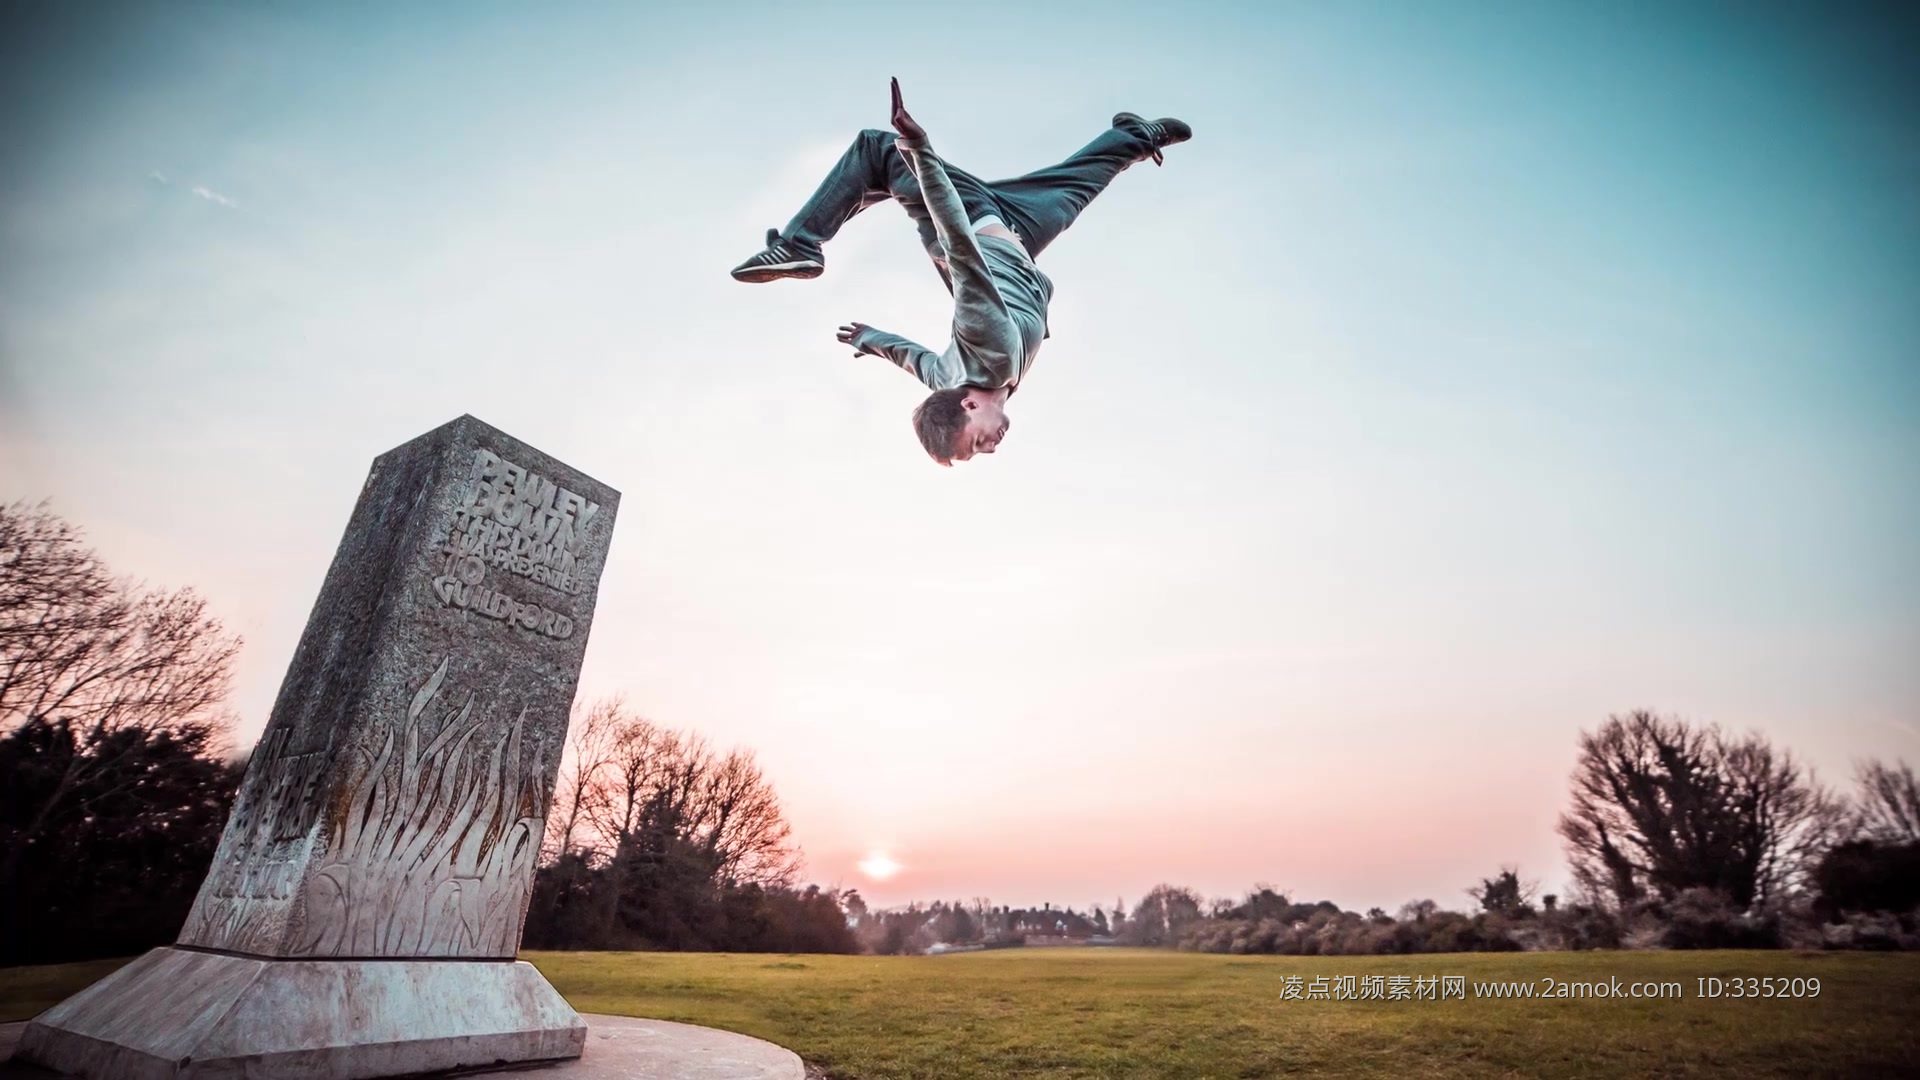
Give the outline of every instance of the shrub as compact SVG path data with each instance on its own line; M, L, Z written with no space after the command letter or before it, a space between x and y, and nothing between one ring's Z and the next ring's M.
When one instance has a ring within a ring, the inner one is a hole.
M1573 904L1556 910L1546 917L1547 924L1558 937L1559 947L1571 950L1620 949L1623 943L1623 928L1621 920L1612 912L1593 904Z
M1819 926L1821 946L1828 949L1854 949L1878 951L1911 950L1920 949L1920 933L1915 933L1914 928L1920 925L1920 912L1908 914L1906 919L1887 913L1865 913L1849 915L1840 920Z
M1665 927L1660 943L1665 947L1675 949L1765 949L1781 947L1780 920L1773 914L1751 915L1736 909L1723 894L1711 889L1694 888L1685 890L1664 904Z
M1827 921L1839 921L1841 915L1853 912L1908 912L1920 904L1920 842L1898 843L1878 843L1868 840L1859 840L1835 846L1820 860L1813 877L1820 894L1816 909Z

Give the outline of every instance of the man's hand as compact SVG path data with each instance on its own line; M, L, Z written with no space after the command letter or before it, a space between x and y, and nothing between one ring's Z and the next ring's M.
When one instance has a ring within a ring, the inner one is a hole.
M923 141L928 137L926 131L912 118L903 105L901 91L898 79L894 76L891 80L892 103L891 108L891 121L898 134L910 140Z
M855 344L855 338L862 332L870 328L865 324L854 321L839 327L837 338L841 343L853 346L856 350L855 356L867 355L866 351Z

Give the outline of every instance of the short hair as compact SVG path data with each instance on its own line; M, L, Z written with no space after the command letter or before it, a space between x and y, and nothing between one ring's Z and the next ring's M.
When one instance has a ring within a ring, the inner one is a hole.
M966 386L934 391L913 411L913 424L922 446L933 459L944 465L950 463L957 438L968 424L969 416L963 405L967 392Z

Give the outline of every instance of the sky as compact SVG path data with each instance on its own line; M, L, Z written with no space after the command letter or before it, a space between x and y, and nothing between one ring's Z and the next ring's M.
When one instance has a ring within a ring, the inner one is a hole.
M813 881L858 887L873 904L985 896L1004 904L1130 904L1162 880L1229 897L1260 883L1361 910L1429 896L1451 907L1505 863L1554 892L1568 877L1555 831L1581 731L1637 707L1767 735L1843 786L1862 757L1920 758L1920 82L1915 25L1867 5L1253 4L713 4L691 5L8 5L0 55L0 500L50 498L120 572L197 591L244 641L232 700L240 743L257 737L373 456L469 412L624 493L581 682L583 700L616 694L659 723L753 750L781 796ZM941 470L919 450L908 419L924 388L833 338L852 319L944 346L951 304L897 205L869 209L828 246L823 278L743 286L726 274L792 214L859 129L886 126L890 75L945 157L981 176L1011 176L1061 160L1124 110L1188 120L1196 137L1124 172L1040 261L1056 284L1051 337L1009 411L1014 423L998 454ZM883 881L858 868L878 852L902 867Z

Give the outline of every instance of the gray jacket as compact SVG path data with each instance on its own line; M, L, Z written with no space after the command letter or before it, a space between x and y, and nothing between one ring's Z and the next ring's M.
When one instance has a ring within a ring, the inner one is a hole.
M1047 312L1054 286L1020 245L1002 237L978 235L938 156L927 146L902 138L895 143L916 173L934 226L944 248L954 297L953 339L945 351L937 353L904 337L868 327L851 341L858 351L884 356L934 390L971 386L992 389L1017 386L1030 368L1047 333Z

